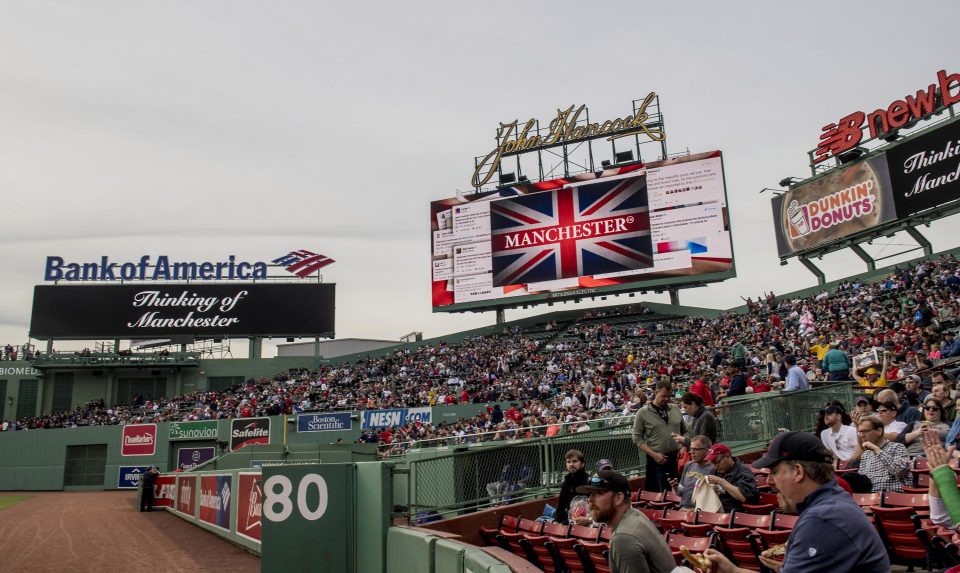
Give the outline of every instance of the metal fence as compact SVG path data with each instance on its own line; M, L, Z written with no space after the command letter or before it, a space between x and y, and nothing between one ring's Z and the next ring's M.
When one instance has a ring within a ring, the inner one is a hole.
M585 454L588 473L599 459L607 458L617 470L629 476L639 474L646 463L645 456L632 441L633 416L606 418L604 426L589 431L492 444L452 447L448 453L408 461L407 501L409 518L413 522L432 512L441 517L457 515L504 504L556 494L563 480L565 452L576 448ZM809 431L813 429L818 413L829 400L837 400L851 405L853 395L850 383L821 384L811 390L788 393L769 393L725 402L714 410L719 420L719 441L729 445L736 455L763 449L781 429Z

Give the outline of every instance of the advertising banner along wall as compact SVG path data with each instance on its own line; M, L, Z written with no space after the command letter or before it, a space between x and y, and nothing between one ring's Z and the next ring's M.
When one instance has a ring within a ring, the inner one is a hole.
M179 335L192 335L200 337L263 336L328 336L334 334L335 285L331 284L123 284L125 285L35 286L30 332L31 337L45 339L51 338L74 339L107 338L138 339Z
M161 475L157 477L155 484L155 496L153 505L156 507L168 507L173 508L176 500L176 477Z
M123 427L122 434L121 456L151 456L155 454L157 437L157 424L131 424Z
M212 446L210 447L197 447L179 448L177 454L177 468L185 471L190 470L212 459L216 456L216 448Z
M244 418L231 420L231 429L230 450L234 451L246 446L257 444L269 444L270 440L270 417L261 417L259 418Z
M192 516L196 515L196 497L198 476L177 476L177 496L176 511L188 515Z
M261 539L262 514L263 496L260 473L240 473L238 477L237 492L237 534L248 539L259 543Z
M140 481L149 466L119 466L118 477L118 489L137 489Z
M230 506L233 496L232 476L228 474L221 475L204 475L200 477L199 514L200 520L216 527L230 531Z
M352 428L351 413L330 413L328 414L301 414L297 416L297 428L298 433L344 430L349 430Z
M419 407L417 408L408 408L377 410L368 410L362 412L362 429L370 429L374 428L402 426L413 422L432 423L432 408L428 407Z
M204 421L180 422L171 422L169 428L169 441L184 440L199 440L210 439L214 440L218 438L218 422L215 420L208 420Z

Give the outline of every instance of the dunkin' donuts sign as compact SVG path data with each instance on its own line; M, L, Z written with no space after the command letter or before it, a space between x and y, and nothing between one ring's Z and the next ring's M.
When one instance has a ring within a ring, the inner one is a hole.
M896 218L889 173L885 155L880 155L850 165L807 183L798 186L773 200L773 211L779 257L784 257L796 252L833 242L880 225Z
M152 456L156 453L157 428L157 424L134 424L124 426L122 434L121 456Z
M270 440L270 418L266 417L252 418L232 419L231 424L230 449L234 451L249 445L260 444L269 444Z

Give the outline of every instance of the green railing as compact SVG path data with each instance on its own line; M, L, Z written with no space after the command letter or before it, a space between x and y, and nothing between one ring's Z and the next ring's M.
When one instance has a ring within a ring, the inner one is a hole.
M452 447L450 453L408 460L407 509L411 523L426 513L434 512L441 517L463 514L494 506L557 494L564 476L564 455L570 448L584 452L588 471L593 471L593 465L601 458L609 459L617 470L629 476L641 474L647 460L631 440L633 416L607 419L605 426L590 431L494 444ZM786 393L774 392L726 401L714 410L719 420L718 440L728 445L738 455L765 448L771 439L783 429L809 431L813 429L819 410L831 399L851 405L853 396L851 383L830 383L804 391Z
M736 453L744 453L765 448L771 439L782 430L803 431L813 430L819 412L828 401L835 400L853 406L853 387L851 382L834 383L820 384L807 391L766 393L724 401L715 411L719 421L718 440L727 445Z

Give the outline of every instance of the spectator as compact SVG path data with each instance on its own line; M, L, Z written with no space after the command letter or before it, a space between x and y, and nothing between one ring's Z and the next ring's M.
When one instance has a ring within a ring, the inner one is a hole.
M771 442L767 455L753 463L756 468L770 468L770 479L777 489L782 511L789 513L798 513L799 517L791 532L783 562L761 556L760 561L773 571L813 573L851 571L867 573L889 573L891 566L885 546L876 530L848 493L837 485L829 453L812 435L802 432L788 432L779 435ZM725 555L714 549L708 549L705 553L714 562L718 573L740 573L748 570L734 566Z
M586 483L589 477L585 469L585 458L581 450L571 449L565 454L565 464L566 474L562 483L555 515L555 521L562 524L572 523L568 514L571 501L576 495L576 489ZM591 520L586 516L577 516L572 520L575 524L588 525Z
M730 361L727 366L727 374L730 379L729 387L726 393L721 395L721 398L730 397L741 396L747 393L747 377L743 374L741 365L735 361Z
M755 503L758 491L756 479L750 468L740 460L733 457L730 448L724 444L714 444L709 450L704 460L714 466L715 470L713 475L707 476L708 484L714 486L720 499L724 512L729 512L742 509L744 503Z
M670 549L664 539L651 522L630 503L630 489L626 478L617 472L610 470L603 470L589 480L588 484L577 488L576 493L589 495L589 501L593 520L610 528L613 532L610 542L608 560L611 573L642 571L653 573L669 573L675 569L675 563Z
M697 435L691 439L690 450L692 458L685 466L679 479L671 479L670 484L673 489L681 498L680 509L684 511L692 511L696 510L693 498L693 492L698 481L713 473L715 469L713 465L704 461L709 449L712 445L712 441L707 436Z
M836 341L831 345L831 349L825 354L821 363L824 371L828 373L829 380L834 381L841 381L850 380L850 360L848 355L841 347L841 341Z
M945 442L947 436L950 430L950 426L943 422L943 410L941 405L936 399L930 399L923 404L924 420L916 422L907 431L904 435L904 443L907 447L907 454L913 457L924 457L923 438L927 431L935 431L940 437L941 442Z
M717 423L716 418L713 413L706 409L702 398L698 395L691 392L688 392L680 398L680 407L686 415L692 418L689 435L701 435L705 436L712 442L717 439ZM691 443L691 438L674 433L673 437L676 442L684 447L690 448Z
M669 479L677 477L677 457L680 446L672 437L673 434L686 435L687 431L684 425L681 411L676 406L669 403L672 393L671 382L661 381L656 384L654 399L638 411L635 417L632 433L633 441L647 457L645 488L649 491L659 492L670 489Z
M824 410L824 421L826 428L819 434L822 444L829 449L838 460L846 462L852 459L858 444L856 427L844 423L845 412L841 406L831 405Z
M797 365L796 356L789 354L784 357L784 361L788 368L786 383L784 391L790 391L805 390L809 389L809 382L806 374L802 368Z
M860 420L857 431L861 442L853 457L860 460L859 473L870 479L872 484L872 492L894 491L901 492L908 484L906 479L909 475L910 463L905 447L901 444L887 439L884 434L884 424L879 417L872 416Z

